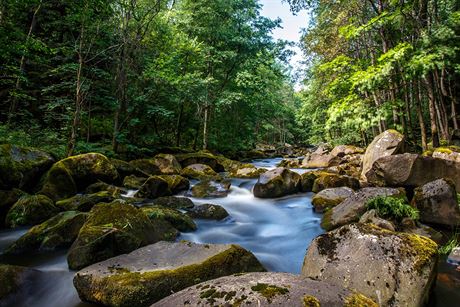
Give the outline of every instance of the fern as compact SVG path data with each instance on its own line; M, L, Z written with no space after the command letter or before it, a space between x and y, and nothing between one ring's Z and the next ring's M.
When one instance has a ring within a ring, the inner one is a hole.
M370 210L375 209L380 217L395 220L399 222L403 219L407 217L415 220L419 220L419 211L415 208L406 203L404 199L389 197L379 196L374 198L367 202L367 209Z

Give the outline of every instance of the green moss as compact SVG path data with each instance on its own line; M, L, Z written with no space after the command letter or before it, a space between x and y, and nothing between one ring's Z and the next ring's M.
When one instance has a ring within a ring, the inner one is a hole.
M40 223L55 215L60 211L54 204L52 200L47 197L43 195L27 195L20 198L13 206L8 212L6 219L6 224L11 227L16 227L26 225L35 225Z
M354 293L345 298L345 300L344 307L378 307L378 304L377 304L372 300L361 294L357 293Z
M275 297L281 295L285 295L289 293L289 289L281 287L279 287L275 285L271 285L263 283L257 283L256 285L251 287L252 290L257 292L267 299L268 302L271 303L271 300Z
M324 214L321 221L321 227L327 231L328 231L334 228L331 222L333 210L329 210L324 213Z
M436 243L430 239L426 237L421 236L414 234L402 233L398 235L402 239L405 246L401 251L403 254L409 257L415 257L414 267L418 271L424 268L428 264L426 263L432 262L434 258L437 258L438 254L438 247Z
M193 231L197 229L197 227L193 220L188 216L177 210L169 208L158 206L149 206L141 208L141 209L149 218L152 222L154 222L159 219L164 220L170 223L174 227L181 231Z
M302 299L303 306L306 307L319 307L321 306L320 302L316 297L309 295L305 295Z

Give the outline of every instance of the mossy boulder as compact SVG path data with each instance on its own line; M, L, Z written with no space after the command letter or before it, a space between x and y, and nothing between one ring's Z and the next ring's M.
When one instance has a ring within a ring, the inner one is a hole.
M416 189L414 195L412 202L420 212L420 219L422 222L447 226L454 227L460 226L460 206L458 202L456 189L454 183L448 179L440 179L428 183Z
M9 144L2 144L0 147L0 189L8 190L15 188L19 188L26 191L31 192L38 182L41 176L52 166L55 161L53 157L47 153L37 149L26 147L22 147Z
M143 206L141 209L149 218L154 224L156 220L163 220L169 222L173 227L182 232L186 232L195 231L197 227L193 220L187 215L183 213L178 210L160 206Z
M359 180L353 177L348 176L328 173L323 173L318 176L315 180L313 184L312 191L317 193L325 189L335 188L342 187L348 187L355 190L359 188L360 184Z
M251 164L247 165L245 164L230 173L230 176L236 178L241 178L246 179L253 178L257 178L262 174L268 171L266 170L268 169L261 168L257 168Z
M378 305L370 299L362 295L339 286L298 276L293 274L268 272L270 273L256 273L236 274L201 283L178 292L152 305L152 307L169 306L252 306L281 306L304 307L335 306L351 306L346 303L354 297L358 295L362 304L353 306L370 307L377 307Z
M102 191L97 193L89 194L78 194L73 197L56 202L56 206L63 211L76 211L87 212L91 210L93 206L99 203L110 203L116 199L109 191Z
M148 178L144 177L138 177L134 175L129 175L131 176L126 176L123 181L123 186L126 188L135 190L140 189L141 186L146 182Z
M207 151L200 151L195 153L190 153L180 154L176 155L176 158L183 168L187 167L194 164L203 164L208 166L216 172L222 172L227 171L222 163L229 162L225 157L218 157Z
M147 175L135 167L129 163L125 161L116 159L109 159L112 164L116 169L119 175L121 180L128 176L136 176L143 177Z
M109 192L112 197L117 198L124 192L123 189L114 185L110 184L100 181L97 182L92 184L88 186L85 190L85 194L95 194L101 192L105 192L105 191Z
M160 175L158 177L166 181L170 190L173 194L176 194L182 191L187 191L190 187L190 181L186 178L182 176L178 175Z
M160 197L173 195L169 187L167 182L158 176L150 176L146 181L139 189L134 196L138 198L145 198L154 199Z
M74 278L74 284L81 299L93 303L111 306L149 306L172 293L176 292L200 282L232 274L244 272L263 271L265 270L253 254L236 245L204 244L198 244L187 242L171 243L163 242L158 243L144 247L126 255L122 255L88 267L78 272Z
M49 198L43 195L27 195L21 197L11 208L8 212L5 220L5 224L9 227L14 228L14 227L30 225L36 225L41 223L52 217L61 211L58 207L55 206L53 201Z
M138 160L133 160L129 162L130 165L139 172L147 176L161 175L162 173L160 169L153 159L136 159Z
M380 217L375 209L372 209L363 214L359 220L359 223L366 224L372 224L384 229L391 231L396 231L396 227L395 226L391 221L387 220L384 219Z
M8 212L15 203L23 196L27 195L26 193L18 189L15 189L11 190L0 190L0 228L4 227L5 225L5 219Z
M324 229L329 230L351 223L359 221L360 217L367 211L367 202L376 197L380 196L402 198L406 199L405 191L401 189L387 188L376 188L368 187L360 190L346 198L345 200L325 213L322 219L321 225Z
M392 232L370 224L351 224L317 237L308 248L304 261L301 276L335 284L352 289L356 289L382 306L424 306L428 301L431 289L435 282L438 256L437 244L428 238L412 234Z
M208 180L203 180L198 183L192 187L191 191L191 195L196 198L218 198L225 197L229 194L231 186L231 181L227 180L218 181Z
M127 253L146 245L157 242L161 238L161 234L158 228L152 223L145 213L133 206L120 201L117 201L110 204L98 204L91 209L87 220L81 229L77 238L70 249L67 258L70 269L80 269L91 264L122 254Z
M175 209L179 209L184 210L189 209L194 207L194 203L188 198L184 197L168 196L164 197L161 197L156 199L151 202L152 205L160 206Z
M193 164L188 166L187 166L182 170L181 175L188 178L198 179L202 180L203 179L208 179L219 178L219 176L210 166L203 164Z
M166 175L173 175L178 174L180 173L182 168L181 165L173 155L169 154L158 154L153 158L154 162L158 167L160 170L161 174Z
M25 267L5 264L0 264L0 306L15 306L14 301L14 295L17 294L29 284L36 278L40 275L39 271Z
M353 189L346 187L341 187L337 188L332 188L323 190L317 194L312 198L312 203L314 207L315 211L321 213L331 208L336 206L354 193Z
M459 163L460 161L460 147L456 146L451 146L447 147L441 147L434 150L431 157L435 158L447 160Z
M287 195L296 193L300 191L301 178L300 175L285 168L277 168L263 174L259 177L258 181L255 185L253 191L255 197L262 198L274 198L281 197Z
M321 171L311 171L305 173L301 175L300 187L300 191L303 192L312 192L313 187L315 180L319 177L324 174L332 174L327 172Z
M193 218L202 219L221 220L229 216L229 213L221 206L213 204L202 204L200 205L196 205L188 211L187 210L187 215L188 215Z
M109 183L115 182L118 178L118 174L116 168L112 165L107 157L97 153L88 153L63 159L54 164L45 176L43 180L42 188L40 193L49 197L56 201L74 196L77 192L82 191L91 184L100 180Z
M74 211L66 211L58 214L41 224L33 227L25 234L10 246L5 252L5 254L20 254L37 251L47 251L68 247L73 243L87 218L87 214Z

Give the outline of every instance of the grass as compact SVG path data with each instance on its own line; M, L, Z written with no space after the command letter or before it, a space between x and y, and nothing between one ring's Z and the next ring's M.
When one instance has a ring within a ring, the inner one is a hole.
M439 253L442 255L446 255L450 254L453 249L460 246L460 241L458 240L459 236L459 233L457 229L453 234L449 241L445 244L444 245L439 247Z
M407 217L415 220L419 220L419 211L415 208L408 204L404 199L391 197L378 196L370 200L367 204L367 209L370 210L375 209L380 217L387 219L395 220L399 222L403 219Z

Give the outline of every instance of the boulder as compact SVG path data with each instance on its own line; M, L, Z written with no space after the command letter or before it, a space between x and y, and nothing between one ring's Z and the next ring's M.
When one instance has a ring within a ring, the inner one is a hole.
M382 306L423 306L428 302L429 294L435 280L438 255L437 244L428 238L412 234L391 232L370 224L352 224L319 236L310 245L305 256L301 276L335 284L351 289L356 289Z
M142 177L146 176L146 174L139 170L128 162L116 159L110 159L111 164L115 167L120 177L120 179L122 179L128 176L135 176Z
M172 195L167 182L158 176L150 176L147 180L140 188L138 192L135 195L135 197L140 198L145 198L154 199L159 197Z
M325 213L323 217L321 225L324 229L329 230L354 222L357 222L363 214L367 211L367 202L376 197L381 196L388 196L405 198L405 192L399 189L389 188L370 188L364 188L358 191L347 198L341 203Z
M287 158L289 159L284 159L279 163L278 163L277 167L294 168L301 168L301 161L298 160L300 159L294 158Z
M230 193L231 182L228 180L219 181L203 180L198 183L192 187L191 191L191 195L196 198L218 198L225 197Z
M159 154L155 156L153 160L160 170L161 174L166 175L173 175L178 174L180 173L182 168L181 166L175 157L175 156L168 154Z
M76 211L87 212L91 210L93 206L99 203L109 203L115 200L115 198L110 192L106 191L102 191L92 194L79 194L67 199L61 200L56 202L56 206L63 211Z
M449 147L444 147L438 148L433 151L432 156L434 158L442 159L455 162L460 163L460 147L455 146L451 146Z
M37 149L7 144L2 144L0 147L0 189L4 189L7 190L15 188L19 188L23 190L31 192L38 182L41 176L52 166L55 161L53 157L45 152Z
M231 177L238 178L248 179L253 178L257 178L262 174L266 172L267 172L267 170L263 168L249 167L249 165L243 165L243 166L230 174Z
M18 189L14 189L12 190L0 190L0 228L4 227L5 225L4 224L6 216L8 212L15 203L23 196L27 195L26 193Z
M293 274L269 272L271 273L256 273L236 274L201 283L178 292L152 305L152 307L171 306L256 306L281 306L304 307L333 306L339 307L346 306L356 306L377 307L378 305L370 299L360 294L336 285L301 277Z
M194 204L189 198L183 197L169 196L165 196L167 197L161 197L156 199L151 202L152 205L161 206L174 209L181 209L181 210L193 208Z
M166 181L168 185L170 191L174 194L176 194L182 191L187 191L190 187L190 181L186 178L182 176L178 175L160 175L158 177Z
M176 155L176 158L183 168L187 167L194 164L203 164L208 166L212 168L216 172L223 172L226 170L224 166L219 160L224 160L206 151L201 151L194 153L190 153L180 154Z
M309 155L302 161L301 166L303 168L311 169L318 168L325 168L333 166L339 165L341 160L340 158L331 154L318 154L314 153Z
M188 166L187 166L182 170L181 175L188 178L199 179L205 179L218 178L219 176L210 166L203 164L193 164Z
M118 198L124 191L122 188L100 181L97 182L90 185L85 189L85 193L88 194L95 194L97 193L106 191L110 193L113 197Z
M289 170L285 168L277 168L263 174L259 177L258 181L255 185L253 191L255 197L262 198L274 198L281 197L287 195L296 193L300 191L301 177L299 174Z
M8 212L5 220L5 224L9 227L13 228L18 226L33 225L39 224L45 221L61 211L55 206L53 201L49 198L43 195L27 195L21 197L11 208Z
M88 218L80 231L77 238L70 249L67 258L70 269L80 269L91 264L125 253L130 252L140 247L156 242L161 239L162 234L159 228L151 222L145 213L133 206L120 202L114 202L110 204L99 204L93 207L90 212Z
M321 176L327 174L333 174L329 172L319 171L310 171L312 172L307 172L301 175L300 190L302 192L312 192L313 186L316 179Z
M389 156L378 159L367 174L367 181L374 185L380 186L403 187L414 188L442 178L450 178L454 183L457 190L460 190L460 163L447 160L421 156L416 154L403 154L399 155Z
M83 190L91 184L99 180L110 183L115 182L118 178L118 174L116 169L105 156L95 153L88 153L63 159L54 164L44 177L42 187L40 194L46 195L55 201L71 197Z
M229 216L228 212L221 206L213 204L203 204L201 205L196 205L192 208L187 211L187 215L188 215L193 218L202 219L221 220Z
M460 226L460 206L458 202L456 189L454 183L448 179L440 179L428 183L418 188L416 188L412 202L418 209L420 213L420 219L422 222L441 225L449 226L453 227Z
M364 181L367 177L367 174L371 169L375 161L383 157L384 157L401 153L404 151L405 140L403 135L395 130L388 130L374 138L372 142L367 148L363 158L363 166L361 176Z
M95 264L80 271L74 276L74 284L81 299L93 303L111 306L149 306L172 293L176 292L200 282L236 273L260 271L265 270L253 254L236 245L204 244L197 244L183 241L176 243L161 242L141 248L129 254L120 256Z
M353 189L346 187L340 187L338 188L334 188L326 189L321 191L312 198L312 203L316 212L322 213L327 210L339 204L354 193Z
M162 173L159 167L155 162L155 160L151 159L136 159L138 160L133 160L129 162L130 165L139 172L143 174L143 176L141 174L140 177L148 176L150 176L161 175Z
M158 220L162 220L170 223L173 227L182 232L186 232L195 231L197 228L196 224L193 221L189 216L175 209L168 208L159 206L145 206L140 209L149 217L153 224Z
M350 145L338 145L331 151L331 155L338 157L344 157L350 155L362 154L366 151L362 148Z
M66 211L58 214L43 223L32 228L9 247L5 252L5 254L20 254L37 251L45 251L54 250L58 248L63 248L68 247L73 243L86 220L87 214L74 211Z
M372 209L363 214L359 220L360 223L365 224L373 224L381 228L391 231L396 231L396 229L392 222L389 221L379 217L376 210Z
M352 189L358 189L360 186L359 180L355 178L343 175L334 174L326 173L321 173L315 180L312 189L313 192L317 193L325 189L343 187L348 187Z
M20 290L25 288L36 278L40 275L39 271L25 267L5 264L0 264L0 306L15 306L14 301L14 294L17 294Z
M147 180L149 178L142 177L138 177L134 175L129 175L131 176L126 176L123 181L123 186L128 189L138 190Z

